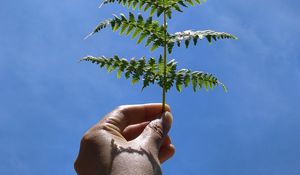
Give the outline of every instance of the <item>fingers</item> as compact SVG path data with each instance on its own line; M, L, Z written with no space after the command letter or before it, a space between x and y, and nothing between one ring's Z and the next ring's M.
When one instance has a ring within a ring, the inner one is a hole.
M171 144L171 139L169 135L167 135L163 141L162 146L165 146Z
M160 148L158 156L160 163L162 163L164 162L173 156L175 152L175 148L174 145L172 145L170 137L167 135L164 140ZM123 130L123 135L127 141L130 141L136 138L142 133L145 128L149 123L150 122L143 122L143 123L132 125L129 126L125 128L124 132Z
M172 146L171 140L169 136L166 136L161 147L160 148L158 157L160 162L161 163L165 162L167 160L172 157L175 153L175 148L173 144Z
M169 145L163 146L161 148L158 156L160 163L163 163L170 158L175 154L175 149L174 145L170 144Z
M122 133L123 131L127 126L154 120L154 119L158 118L162 111L162 104L158 103L150 103L152 104L131 105L129 105L121 106L116 109L107 115L100 123L101 124L107 124L112 128L116 130L118 130L118 132ZM166 111L170 111L170 107L166 104Z
M165 112L162 116L161 118L157 119L154 120L149 123L144 130L136 140L144 144L151 153L158 156L159 152L159 151L161 147L165 141L164 141L171 127L173 118L171 113L169 112ZM167 139L166 142L168 141Z
M136 138L142 133L145 128L149 123L149 121L145 122L137 124L131 125L125 128L122 134L124 138L128 141L130 141Z

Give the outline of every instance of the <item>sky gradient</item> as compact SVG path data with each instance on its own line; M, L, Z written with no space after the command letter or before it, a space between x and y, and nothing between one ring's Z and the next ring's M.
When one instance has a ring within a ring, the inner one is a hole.
M171 33L188 29L201 30L209 29L231 33L237 36L240 40L221 40L209 45L205 40L188 49L176 48L170 58L177 59L179 68L188 68L213 73L228 87L229 93L224 93L220 87L208 92L204 90L194 93L191 88L184 89L181 94L172 89L167 96L167 103L171 105L174 121L170 134L176 149L176 155L162 166L165 175L195 174L218 175L300 175L300 169L300 60L300 10L300 1L290 0L241 1L237 0L220 1L208 0L203 5L185 9L183 13L174 13L173 20L168 23ZM160 55L161 49L151 53L142 45L138 45L128 37L122 37L108 29L86 40L82 40L98 23L114 14L127 13L125 9L118 5L108 5L98 9L101 1L65 0L44 1L40 0L21 1L4 0L0 8L0 83L0 174L21 175L59 175L74 174L73 163L78 151L80 139L86 130L118 105L157 102L161 102L161 90L154 85L141 92L141 83L134 86L124 79L117 80L115 73L109 74L92 64L77 62L86 55L103 56L111 56L117 54L125 58Z

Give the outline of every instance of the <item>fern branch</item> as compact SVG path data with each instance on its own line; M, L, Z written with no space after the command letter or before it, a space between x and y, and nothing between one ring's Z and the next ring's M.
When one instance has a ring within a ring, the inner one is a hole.
M86 39L98 32L103 29L110 25L111 25L111 24L113 20L111 19L107 19L107 20L100 22L93 31L94 32L92 32L85 37L84 39Z
M131 8L134 10L138 7L138 10L147 12L150 8L150 13L151 17L155 12L158 18L166 9L163 6L163 0L154 0L156 1L150 0L104 0L100 6L111 3L116 3L114 2L121 4L126 7Z
M214 76L212 74L206 73L199 71L192 71L188 69L182 69L177 72L176 73L175 80L176 78L176 88L180 93L182 90L182 86L188 87L190 83L191 83L195 92L197 91L197 88L200 89L204 87L205 87L206 90L212 89L218 85L222 86L225 91L227 92L227 90L224 84L223 84Z
M206 2L206 0L201 0L203 1L199 0L169 0L168 2L167 9L173 9L180 12L183 12L181 8L179 7L188 7L188 5L193 6L196 4L200 4L199 5L203 3L201 2Z
M165 12L168 18L171 19L172 15L172 9L177 10L175 11L183 12L180 7L189 7L186 5L190 5L193 6L196 4L202 4L200 3L207 1L205 0L202 1L198 0L171 0L164 2L164 0L154 0L156 1L150 0L105 0L101 3L100 7L107 4L114 3L118 3L124 6L125 7L132 8L134 11L138 6L138 10L147 12L146 11L150 10L150 16L151 16L156 13L157 17L158 17Z
M93 32L86 37L88 37L100 31L110 25L113 31L121 30L120 31L120 35L124 34L128 35L132 33L132 39L136 38L139 34L139 37L137 41L138 44L142 42L145 38L147 38L145 46L152 44L151 51L155 50L158 47L163 46L165 42L163 37L164 33L164 26L160 25L158 21L152 20L152 17L147 18L145 21L143 17L140 13L136 19L134 15L135 14L129 13L128 19L125 15L121 14L120 17L116 16L115 14L114 19L109 19L102 22L97 25ZM167 37L171 35L167 33Z
M133 58L129 61L125 59L118 56L115 56L111 58L87 56L81 60L91 62L98 65L102 68L106 68L108 72L117 71L117 77L120 78L123 72L126 79L132 78L131 79L132 84L134 84L141 80L143 81L143 89L151 84L158 84L161 88L165 87L166 92L170 90L175 84L178 91L181 92L183 87L188 87L191 83L195 92L199 89L204 88L207 90L212 89L218 85L222 86L226 92L227 91L225 86L215 77L211 74L198 71L194 71L187 69L182 69L177 72L177 62L174 60L169 61L166 65L166 78L164 78L164 61L161 55L157 62L155 58L151 58L147 60L143 57L137 60Z
M178 47L180 47L182 41L186 42L185 43L186 48L188 48L189 45L191 40L193 41L194 45L196 45L199 38L199 40L203 40L205 37L210 44L212 42L212 40L216 41L219 39L238 39L234 35L223 32L217 32L209 30L199 31L186 30L186 31L176 33L171 35L168 41L169 51L170 52L174 46L174 43L177 43Z

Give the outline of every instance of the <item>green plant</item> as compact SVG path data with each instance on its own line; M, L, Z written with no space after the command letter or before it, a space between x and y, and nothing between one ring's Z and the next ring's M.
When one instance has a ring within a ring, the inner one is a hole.
M224 32L215 32L210 30L198 31L187 30L182 32L177 32L174 34L170 34L167 29L167 20L172 18L172 14L173 10L180 12L183 12L181 8L184 7L193 6L196 4L202 4L202 1L198 0L104 0L100 6L111 3L118 3L134 10L137 8L141 11L150 11L150 16L146 20L140 13L136 17L132 12L126 17L124 14L116 15L112 19L108 19L100 23L88 37L111 25L112 31L118 31L119 29L121 35L125 34L126 35L132 34L132 39L137 38L137 44L140 44L145 39L145 46L151 46L150 48L151 52L159 47L163 47L163 54L160 55L158 59L153 58L147 59L143 57L137 60L135 59L127 60L118 56L107 58L103 56L99 57L88 56L82 59L82 61L88 61L100 65L101 68L104 67L110 72L117 69L117 77L120 78L122 73L124 73L126 79L131 78L133 84L142 79L143 83L143 89L151 84L158 84L163 90L162 95L163 111L165 110L166 94L169 89L175 84L178 91L181 92L183 86L186 87L191 84L194 91L203 87L207 90L213 88L218 85L221 85L225 91L227 91L225 86L217 78L211 74L198 71L194 71L187 69L182 69L177 71L177 62L173 60L167 62L167 54L171 54L175 44L179 47L181 46L181 41L185 43L187 49L192 40L195 46L198 40L207 39L209 43L210 43L219 39L238 39L234 36ZM154 13L158 18L163 15L163 23L161 26L158 21L153 19Z

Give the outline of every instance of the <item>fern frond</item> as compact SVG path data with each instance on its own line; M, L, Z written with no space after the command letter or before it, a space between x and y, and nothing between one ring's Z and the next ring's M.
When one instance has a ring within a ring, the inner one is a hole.
M171 35L168 42L169 50L170 51L171 51L174 45L174 43L177 43L178 47L180 47L182 41L186 42L185 43L186 48L188 48L189 45L191 40L193 41L194 45L196 45L199 38L199 40L206 38L210 44L212 41L212 40L216 41L219 39L238 39L234 35L223 32L217 32L209 30L199 31L185 30L187 31L179 32L174 33L176 34Z
M105 20L99 23L95 29L92 31L94 32L92 32L83 39L86 39L93 35L101 30L105 28L109 25L111 25L111 22L114 20L110 19L106 19L108 20Z
M125 59L117 56L110 58L103 57L97 57L89 56L82 59L82 61L87 61L96 64L100 65L101 68L105 67L109 73L117 69L117 77L120 78L123 72L126 79L132 78L131 79L132 84L134 84L141 80L143 81L143 89L151 84L157 84L162 88L164 83L163 66L163 59L161 55L157 62L155 58L151 58L147 60L143 57L137 60L133 58L129 62ZM167 63L166 76L166 91L170 90L175 83L176 89L180 92L182 91L182 87L188 87L191 83L195 92L199 89L204 87L208 90L213 88L218 85L221 85L226 92L226 87L220 82L211 74L206 73L198 71L192 71L188 69L182 69L177 72L177 62L174 61L176 60L172 60Z
M206 2L206 0L169 0L167 3L167 7L166 12L169 9L173 9L180 12L182 12L184 11L180 8L183 7L188 7L188 5L193 6L196 4L200 4L199 5L203 3L204 2Z
M151 16L156 13L157 17L159 17L166 9L163 4L164 3L163 0L126 0L104 0L100 6L111 3L118 3L124 6L125 7L132 8L134 11L137 7L139 11L146 11L150 10L150 14Z
M182 7L188 7L188 5L194 6L196 4L201 4L207 0L170 0L165 2L165 7L164 4L164 0L105 0L101 3L100 7L101 7L106 4L114 3L118 3L124 6L124 7L131 8L134 10L137 8L141 11L146 11L150 10L150 16L154 16L152 15L156 13L156 16L158 17L165 12L170 20L172 16L172 10L177 10L175 11L183 12L181 8Z
M207 90L212 89L218 85L220 85L225 89L223 90L227 91L225 86L214 76L212 74L206 73L199 71L192 71L188 69L182 69L177 72L176 73L176 78L175 76L176 82L176 89L180 92L182 91L182 87L183 85L186 87L192 84L193 89L196 93L197 89L200 89L204 87Z
M158 21L154 20L150 17L145 20L141 14L139 14L137 18L131 13L129 13L129 17L127 17L123 14L122 13L119 17L115 15L113 19L109 19L102 22L94 29L92 33L88 35L88 37L100 31L109 25L110 25L113 31L115 31L120 30L120 34L123 35L124 33L128 35L132 33L132 39L135 39L139 34L139 37L137 41L137 44L141 43L145 38L147 38L145 46L152 44L151 51L155 50L156 48L164 45L164 37L163 39L164 27L160 25ZM167 34L168 38L171 34Z
M129 61L123 58L118 57L120 56L115 56L111 58L107 58L103 56L99 57L88 56L80 60L82 61L86 61L91 62L100 66L100 68L106 68L108 72L110 72L117 69L118 70L117 77L120 78L123 72L126 79L132 78L132 84L134 84L143 78L144 84L143 88L151 84L154 84L157 78L161 73L159 69L159 65L156 62L155 58L150 58L148 61L143 57L137 60L133 58Z

